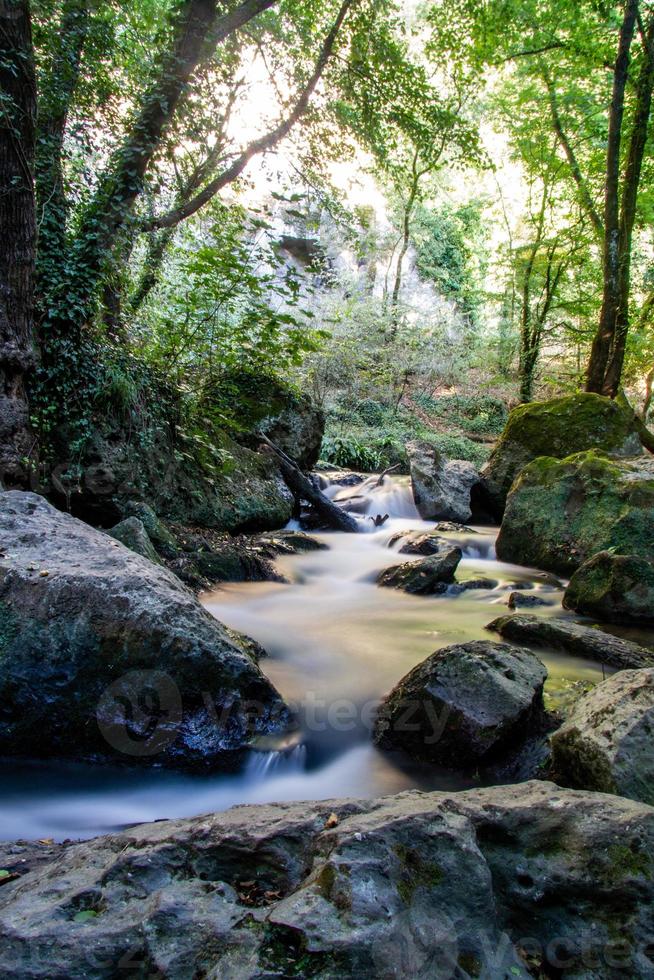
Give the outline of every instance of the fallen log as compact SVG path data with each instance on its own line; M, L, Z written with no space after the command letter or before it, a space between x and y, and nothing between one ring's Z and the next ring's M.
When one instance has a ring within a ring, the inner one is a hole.
M379 476L374 486L382 486L384 481L385 477L396 470L400 467L399 463L389 467L382 472Z
M264 434L258 434L265 447L276 456L283 478L296 499L305 501L313 506L320 517L330 528L350 533L356 533L360 531L360 526L354 517L339 507L323 494L300 469L292 459L278 447Z

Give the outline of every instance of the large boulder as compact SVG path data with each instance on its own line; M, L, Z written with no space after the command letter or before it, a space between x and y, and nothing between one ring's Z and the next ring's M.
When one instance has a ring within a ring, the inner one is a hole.
M654 458L645 456L620 460L595 451L588 451L563 458L541 457L526 465L514 483L508 498L496 547L498 559L566 574L572 572L597 552L611 549L618 553L649 557L654 551Z
M606 795L563 790L551 783L536 782L456 793L405 793L384 799L247 806L191 819L146 824L88 842L71 844L0 845L0 867L21 875L0 887L0 974L10 977L48 977L52 980L106 980L123 975L192 978L387 978L518 978L565 976L595 980L618 976L647 980L652 976L651 938L654 933L654 810L646 805Z
M503 615L489 623L487 629L498 633L504 638L514 642L549 648L562 649L576 656L587 658L620 670L624 669L654 666L654 653L633 642L566 619L543 617L528 614Z
M448 551L422 558L416 561L411 561L390 567L381 572L377 579L377 584L383 587L395 588L413 594L425 595L432 594L439 594L445 592L448 584L454 581L455 572L462 557L462 551L457 547L451 547Z
M635 455L642 451L633 411L623 403L593 393L579 393L542 402L523 404L512 411L498 443L482 471L484 496L492 512L499 518L502 514L508 493L515 478L527 463L540 456L562 458L593 448L615 455Z
M104 533L52 508L42 497L29 493L0 493L0 528L3 550L0 560L0 603L3 625L0 637L0 754L81 757L109 756L182 766L227 764L231 754L245 745L252 736L286 724L287 712L281 698L253 661L249 646L215 620L172 573L138 555Z
M288 395L286 406L276 416L265 419L260 425L261 430L283 451L297 462L301 469L306 470L312 468L319 459L325 427L325 416L323 410L317 406L307 394Z
M50 498L76 516L97 525L109 528L127 516L135 516L142 520L151 538L150 529L141 512L143 501L164 521L224 530L230 532L268 530L284 526L293 514L294 500L271 454L258 452L238 443L223 431L206 432L206 438L173 437L169 427L160 426L147 434L147 445L140 445L137 438L130 439L121 426L105 418L93 432L85 448L79 478L75 467L71 476L62 473L57 485L69 488L67 497L54 488Z
M543 717L543 685L547 675L545 667L532 652L505 644L486 641L475 641L438 650L408 673L382 702L375 725L375 740L383 746L400 748L417 758L426 759L452 769L474 767L494 761L503 750L513 747L540 725Z
M406 448L409 460L414 499L420 515L424 520L439 520L461 522L468 522L472 516L471 501L472 488L479 483L479 474L473 463L460 460L448 460L430 443L419 440L407 442Z
M619 555L605 550L592 557L577 569L564 593L563 602L564 607L608 622L619 623L654 623L654 564L646 558L635 555Z
M603 682L577 701L563 726L551 738L554 773L566 785L612 793L654 805L654 758L653 745L654 723L654 668L622 671Z

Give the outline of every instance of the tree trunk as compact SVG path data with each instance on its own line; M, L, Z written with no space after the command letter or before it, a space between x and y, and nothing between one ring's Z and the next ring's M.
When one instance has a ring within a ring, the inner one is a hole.
M619 307L617 312L615 333L612 342L605 372L603 392L614 398L619 389L625 352L629 321L629 300L632 239L643 159L647 140L654 82L654 15L648 26L644 39L644 55L638 78L636 104L623 183L619 243L620 252L619 273Z
M29 0L5 0L0 6L0 89L3 95L3 123L0 133L0 224L4 240L0 261L0 477L3 488L22 487L28 483L28 458L34 441L29 430L29 414L25 388L25 374L34 362L32 350L36 221L33 171L35 142L36 92Z
M619 37L618 51L614 68L612 99L610 107L605 186L603 262L603 298L598 329L593 342L587 372L586 391L605 393L605 377L612 344L617 333L621 328L620 319L622 307L621 288L622 284L621 267L623 260L620 221L620 158L625 90L627 84L630 59L630 53L638 12L638 0L627 0Z

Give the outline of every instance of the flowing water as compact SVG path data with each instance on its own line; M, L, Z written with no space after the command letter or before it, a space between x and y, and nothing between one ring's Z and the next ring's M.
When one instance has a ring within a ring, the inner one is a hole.
M203 597L204 604L218 619L258 640L270 654L260 666L298 713L299 730L284 740L264 743L251 753L240 774L190 775L158 769L140 770L60 763L5 763L1 770L0 839L88 837L136 822L217 811L238 803L391 794L407 788L456 789L475 784L455 772L417 765L374 748L369 732L379 699L414 665L443 645L490 637L484 626L505 611L508 593L517 586L551 604L532 610L542 616L561 615L561 584L548 574L496 561L494 547L496 530L477 526L473 531L442 533L464 550L456 579L491 579L492 587L423 598L377 587L374 579L383 568L411 558L389 547L389 539L399 530L434 528L417 516L406 477L387 477L379 487L374 477L359 487L326 486L328 495L357 514L366 534L325 533L317 535L328 549L280 559L277 564L289 583L251 583L227 585ZM602 666L553 651L539 652L550 672L546 689L554 703L563 700L573 683L602 680ZM390 515L381 528L376 528L371 518Z

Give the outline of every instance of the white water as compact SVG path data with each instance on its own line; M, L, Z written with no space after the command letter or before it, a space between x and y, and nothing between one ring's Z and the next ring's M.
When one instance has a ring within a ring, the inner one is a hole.
M393 793L411 787L453 789L473 784L454 772L423 767L378 751L370 740L370 723L380 698L414 665L436 649L449 644L486 637L485 625L504 611L508 593L516 582L524 582L553 605L532 610L541 615L562 615L559 589L551 576L495 560L493 531L481 528L470 534L444 534L465 551L456 578L493 578L495 588L434 597L416 597L377 587L374 580L382 568L412 558L389 550L388 541L396 530L433 527L418 520L406 479L387 477L382 487L328 488L333 499L349 497L368 533L356 535L334 533L318 535L330 549L282 559L278 566L292 584L252 583L226 586L204 597L205 605L217 618L257 639L270 653L260 665L287 700L298 709L301 729L282 751L253 751L241 773L226 775L186 775L163 770L129 770L59 763L5 764L1 771L0 839L88 837L132 823L168 817L188 816L245 803L352 796L366 797ZM542 653L550 672L548 687L555 696L570 680L601 680L601 667L560 653ZM383 527L375 530L369 516L390 514Z

